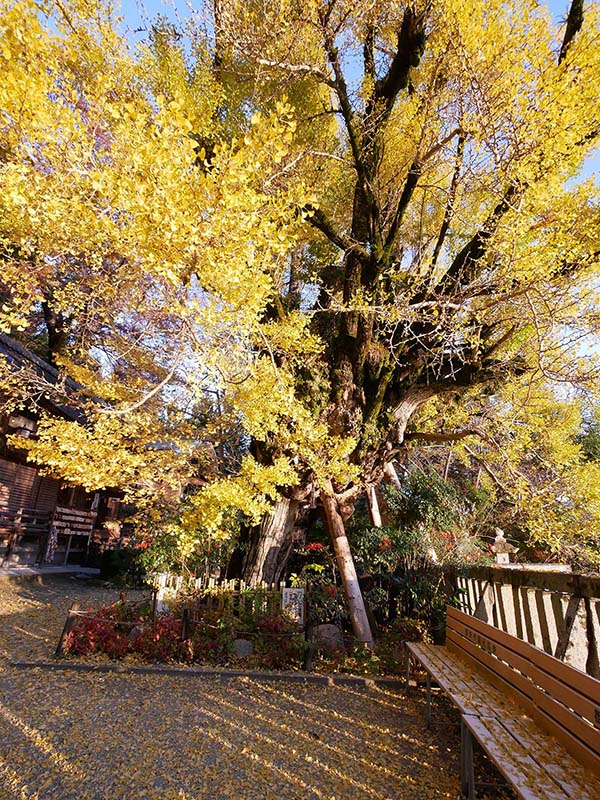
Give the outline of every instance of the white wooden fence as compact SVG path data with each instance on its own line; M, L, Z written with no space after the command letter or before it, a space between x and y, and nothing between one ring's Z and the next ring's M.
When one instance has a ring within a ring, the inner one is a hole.
M600 640L600 578L561 571L540 571L526 565L508 567L475 568L456 579L462 598L461 610L532 644L596 678L600 678L599 648Z

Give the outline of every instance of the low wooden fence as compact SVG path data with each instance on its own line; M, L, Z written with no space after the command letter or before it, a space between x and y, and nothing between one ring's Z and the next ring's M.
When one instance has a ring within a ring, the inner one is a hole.
M294 614L303 624L304 618L303 598L302 593L296 594L296 603L294 604L294 594L292 590L287 590L283 581L279 584L271 583L249 584L242 580L218 581L213 579L195 578L185 579L181 576L165 573L154 576L154 593L153 608L156 614L168 610L169 602L176 601L188 609L193 618L207 611L214 611L223 614L230 612L236 616L241 616L271 613L278 611L285 605L293 607ZM284 600L284 590L290 601L286 604Z
M283 585L270 585L248 586L244 582L230 581L220 583L212 582L210 586L204 586L202 581L188 583L184 592L183 581L178 580L176 576L160 576L159 584L162 589L171 589L171 600L177 599L177 616L180 620L179 642L182 647L198 625L219 630L218 619L227 618L236 624L238 637L254 637L256 631L243 629L245 624L255 619L281 610ZM137 629L141 631L161 624L162 612L168 611L166 605L159 610L157 600L159 590L155 583L151 613L143 619L131 620L101 616L89 610L81 609L79 603L75 602L71 605L55 652L55 656L65 656L69 648L69 636L79 621L88 620L99 622L105 627L116 631ZM304 615L303 610L297 621L299 625L295 631L277 632L260 632L263 638L287 638L303 634ZM125 592L121 592L118 601L124 607L126 603ZM126 605L131 608L143 606L143 601Z
M523 564L509 567L477 567L455 577L461 600L460 609L473 616L532 644L565 662L596 678L600 678L600 578L561 571L540 571Z
M69 635L77 623L81 619L94 619L110 625L119 625L125 627L133 628L140 624L136 622L120 621L111 620L103 617L98 617L86 610L82 610L79 603L75 601L71 605L67 613L67 617L55 651L55 656L64 656L67 650ZM126 600L125 592L121 592L118 602L125 604Z

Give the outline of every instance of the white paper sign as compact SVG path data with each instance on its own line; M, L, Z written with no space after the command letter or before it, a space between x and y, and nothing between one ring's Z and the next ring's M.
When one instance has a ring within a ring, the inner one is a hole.
M304 588L282 588L282 609L286 611L299 625L304 625Z

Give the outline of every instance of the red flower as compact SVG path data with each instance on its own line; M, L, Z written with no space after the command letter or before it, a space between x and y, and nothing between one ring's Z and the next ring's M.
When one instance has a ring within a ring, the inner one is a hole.
M305 549L308 552L319 552L324 550L324 545L321 543L317 542L314 542L306 544Z
M337 588L333 585L326 585L324 588L325 593L329 595L331 597L336 597L337 595Z
M136 549L143 550L147 549L153 542L155 540L152 538L142 540L135 545Z
M381 552L391 551L392 547L392 542L390 538L386 537L382 538L379 542L379 548Z

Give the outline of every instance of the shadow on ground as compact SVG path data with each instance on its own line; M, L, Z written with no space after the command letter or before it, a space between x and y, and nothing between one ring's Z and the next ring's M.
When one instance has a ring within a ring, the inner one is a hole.
M225 800L230 797L239 800L321 800L433 800L458 797L459 736L454 726L426 730L421 694L408 698L390 689L283 682L266 683L245 677L224 681L214 677L104 673L78 673L35 669L19 671L9 666L9 659L47 659L55 646L71 601L93 606L115 600L119 593L68 579L45 585L0 585L0 800Z

